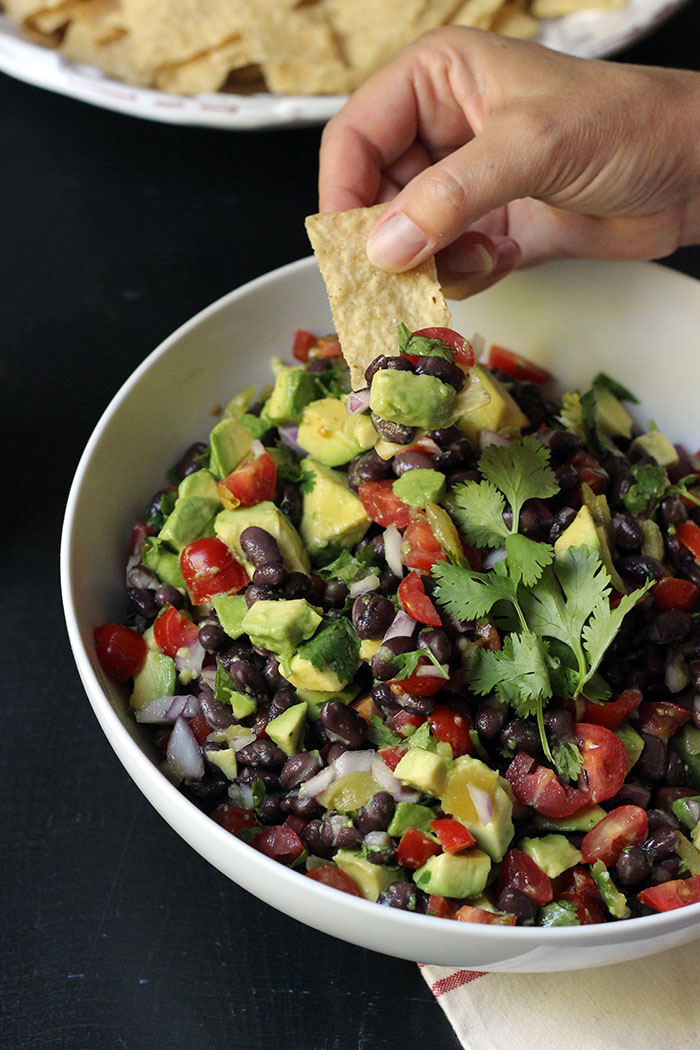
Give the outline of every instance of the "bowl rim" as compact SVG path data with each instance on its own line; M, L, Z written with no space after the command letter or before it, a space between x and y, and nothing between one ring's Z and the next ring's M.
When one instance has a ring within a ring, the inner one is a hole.
M157 811L182 836L168 815L179 812L213 844L206 853L185 839L196 852L231 879L227 872L211 854L238 854L242 863L247 859L252 872L261 864L260 873L277 880L281 891L299 891L299 873L271 859L223 829L197 807L166 777L138 744L116 712L99 679L80 627L74 592L74 544L73 525L82 488L93 455L115 411L122 405L142 376L184 336L232 304L267 285L316 269L315 257L307 256L265 273L218 298L188 319L157 345L123 383L104 409L90 436L76 468L67 500L60 539L60 574L62 603L69 641L83 687L105 736L126 770ZM492 947L516 943L519 948L562 945L601 946L620 940L620 929L629 929L629 941L640 939L642 935L665 934L700 922L700 902L664 912L612 922L569 927L508 927L487 924L479 925L479 937ZM364 920L372 918L389 932L396 927L418 936L421 930L434 932L439 922L447 940L468 944L473 923L446 922L438 917L389 908L378 908L375 902L344 894L344 907ZM337 891L308 878L306 889L308 899L337 904ZM232 877L236 884L281 911L286 909L257 890L252 878L243 883ZM638 266L669 272L667 268L655 263L634 263ZM699 284L687 275L671 271L678 280ZM146 783L160 801L158 805L143 787ZM350 942L351 936L332 934ZM311 918L297 920L313 925ZM356 944L364 944L359 934Z

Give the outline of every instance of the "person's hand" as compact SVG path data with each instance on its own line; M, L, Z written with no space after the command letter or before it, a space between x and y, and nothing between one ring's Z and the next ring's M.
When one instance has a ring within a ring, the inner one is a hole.
M665 256L681 245L700 242L700 74L571 58L532 44L477 30L450 28L427 33L361 86L324 130L320 155L319 204L321 211L342 210L391 201L367 240L369 259L383 269L400 273L436 252L442 284L456 298L488 287L513 269L555 258L651 259Z

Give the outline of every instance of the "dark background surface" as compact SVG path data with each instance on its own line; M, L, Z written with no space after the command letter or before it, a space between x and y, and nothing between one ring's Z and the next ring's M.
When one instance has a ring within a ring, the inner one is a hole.
M80 685L65 635L58 579L59 534L68 488L82 449L105 406L136 365L175 327L216 298L261 273L309 253L302 217L316 210L318 128L251 133L165 126L107 112L0 76L0 366L3 502L0 741L0 1047L4 1050L224 1050L391 1050L430 1043L432 1050L456 1050L457 1041L414 965L356 948L301 926L237 888L178 839L132 784L101 733ZM661 29L618 60L698 68L700 10L694 1ZM668 263L700 279L700 248L678 252Z

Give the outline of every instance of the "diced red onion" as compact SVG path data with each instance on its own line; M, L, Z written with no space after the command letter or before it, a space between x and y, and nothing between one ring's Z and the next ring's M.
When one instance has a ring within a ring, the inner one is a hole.
M385 529L383 534L384 548L384 554L387 565L393 574L399 578L403 577L403 565L401 559L402 536L396 526L392 524Z
M501 547L489 551L489 553L483 558L483 569L487 571L493 568L497 564L507 559L507 552L505 548Z
M479 447L482 452L489 444L495 444L501 446L506 446L510 444L510 439L503 435L491 430L482 430L479 435Z
M404 785L379 755L374 760L370 770L373 778L383 789L389 792L396 801L417 802L421 797L419 792Z
M380 578L375 574L371 574L351 584L349 593L351 597L355 597L361 594L378 589L380 585Z
M442 450L435 440L431 438L427 435L423 435L419 440L415 442L412 448L417 449L429 455L437 455L441 454Z
M370 771L373 762L377 754L376 750L367 750L357 751L349 750L342 753L332 764L335 769L336 777L341 777L353 772L364 771Z
M199 697L192 695L175 695L156 698L135 712L136 721L145 724L159 724L166 725L174 723L177 718L182 717L191 718L200 713L200 704Z
M305 797L315 797L322 793L334 780L336 776L336 770L334 766L330 765L323 769L313 777L301 784L299 790L299 795Z
M201 672L206 652L199 642L194 642L193 645L182 647L178 650L175 657L175 667L178 672L189 672L192 677L197 677Z
M168 740L167 750L166 754L168 763L172 771L181 778L194 780L201 779L205 771L204 762L200 747L190 727L183 717L179 717L175 722L173 729Z
M309 453L297 443L298 427L296 424L282 424L279 428L279 435L281 440L284 445L293 451L301 458L305 457Z
M484 826L490 823L492 819L494 811L493 803L491 797L484 789L472 784L468 784L467 787L472 801L476 810L479 821Z
M689 678L687 670L687 666L682 652L679 650L671 655L666 663L665 674L665 684L669 691L674 694L683 690L689 684Z
M135 554L130 557L127 566L127 583L129 587L154 590L160 586L160 582L151 570L142 566L140 562L140 555Z
M382 641L387 641L392 638L399 637L404 637L409 638L413 633L418 623L402 610L399 610L391 624L384 635Z
M217 668L215 664L203 667L199 677L200 683L201 684L213 690L215 685Z
M358 414L364 412L369 408L370 392L370 388L365 388L358 391L352 392L348 397L346 401L346 408L349 414Z

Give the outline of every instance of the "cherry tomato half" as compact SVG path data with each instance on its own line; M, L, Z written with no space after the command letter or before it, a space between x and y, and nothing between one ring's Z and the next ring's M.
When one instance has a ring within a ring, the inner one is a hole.
M314 868L306 872L306 876L325 885L354 896L359 896L359 892L355 883L351 877L339 868L329 864L324 864Z
M297 330L294 336L292 348L292 353L295 359L305 363L309 360L309 351L316 341L316 336L311 332L304 330Z
M446 559L447 555L433 533L427 520L416 518L408 524L403 535L401 551L401 560L405 566L426 572L430 571L437 561Z
M636 731L659 737L667 741L673 736L677 729L691 719L692 714L690 710L670 701L658 701L641 703L638 709L639 720L635 724Z
M562 874L561 880L563 888L558 892L557 897L572 904L576 911L579 923L583 925L590 924L598 924L604 921L601 896L597 885L591 874L583 867L577 866Z
M463 905L455 912L454 917L457 921L486 924L509 925L515 925L517 920L515 914L500 912L493 912L480 908L468 905Z
M267 827L252 840L253 847L267 856L286 865L292 865L304 851L305 847L298 834L290 827L285 824Z
M578 786L581 792L588 796L588 801L599 802L612 798L621 788L627 773L627 756L625 748L620 739L610 730L602 726L589 723L577 723L574 730L577 743L583 758L583 764L578 780Z
M272 499L276 485L276 466L269 453L265 452L240 466L217 484L217 491L225 506L229 503L229 509L235 509L237 505L251 506L263 501Z
M426 593L422 580L418 572L413 570L404 577L398 588L398 595L402 608L411 616L420 623L430 626L441 627L441 619L431 600Z
M700 902L700 875L693 875L686 879L678 879L647 888L639 893L638 897L641 902L658 911L668 911L691 904Z
M694 609L700 596L700 588L691 581L682 578L662 577L653 587L651 591L656 605L662 610L679 610L689 612Z
M507 888L514 888L525 894L539 907L550 902L553 898L553 890L551 880L546 874L528 854L521 850L513 848L506 853L500 867L498 884L499 892Z
M224 543L216 537L207 537L194 541L183 548L180 557L180 566L192 604L198 605L208 600L214 595L240 591L248 582L247 572Z
M190 619L172 605L168 604L154 622L154 639L160 650L165 654L174 658L180 648L190 647L198 641L198 628Z
M499 371L518 379L540 383L548 382L551 378L551 373L529 360L521 354L498 345L492 345L489 350L487 360L488 368Z
M358 495L364 508L371 520L385 527L394 524L398 529L403 529L408 525L412 515L411 508L400 500L393 492L393 482L389 479L373 482L364 482L358 486Z
M451 746L454 759L463 755L471 755L474 749L470 733L473 728L473 721L466 712L462 713L447 705L438 704L427 718L433 735L439 740L447 743Z
M587 794L560 780L552 769L538 764L532 757L522 750L516 754L505 774L513 790L513 794L518 802L531 806L544 816L555 818L569 816L578 811L588 800Z
M444 687L447 680L437 672L433 664L423 660L413 673L400 679L391 680L388 684L397 695L405 693L415 696L432 696ZM431 674L431 668L435 672Z
M700 527L695 522L688 520L676 526L676 535L679 541L694 555L696 559L700 560Z
M98 660L104 671L116 680L124 682L135 675L142 667L146 657L147 647L141 635L118 623L111 622L102 625L95 629L94 638Z
M635 689L627 689L620 693L616 699L600 703L596 703L586 700L583 710L583 719L586 723L600 725L612 730L619 728L627 719L630 715L641 703L642 695L640 691Z
M647 837L648 827L647 814L641 807L630 805L616 807L603 818L584 836L581 847L582 860L586 863L592 863L600 858L606 865L614 865L623 849L641 844Z
M464 368L469 368L474 364L475 358L474 351L468 340L460 334L452 329L441 327L430 327L415 331L415 335L441 340L449 346L453 353L454 362Z
M248 828L258 826L258 821L255 812L227 802L219 805L211 812L211 818L226 830L233 834L235 834L243 828Z

